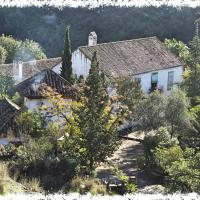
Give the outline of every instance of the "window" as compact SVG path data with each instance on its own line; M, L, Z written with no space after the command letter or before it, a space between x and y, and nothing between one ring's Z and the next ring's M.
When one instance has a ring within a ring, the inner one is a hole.
M170 71L169 73L168 71L168 79L167 90L171 90L172 86L173 88L174 78L174 71Z
M156 89L158 82L158 72L154 72L156 73L152 73L151 76L151 88L152 90Z

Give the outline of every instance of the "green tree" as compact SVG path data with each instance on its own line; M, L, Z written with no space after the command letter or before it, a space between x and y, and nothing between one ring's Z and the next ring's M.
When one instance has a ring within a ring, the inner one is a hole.
M129 77L125 77L127 78L123 78L118 81L118 85L117 90L118 95L120 95L120 102L125 105L128 106L129 110L133 114L137 106L142 99L143 95L141 88L140 80L136 79L132 79Z
M165 39L164 43L167 48L173 53L180 58L180 60L184 61L182 62L187 62L188 59L190 55L190 52L188 46L181 41L179 41L174 38L172 39Z
M4 64L6 60L7 56L7 51L5 50L6 49L1 46L0 47L0 64Z
M0 35L0 46L4 48L6 51L4 57L5 57L6 54L6 59L5 62L7 63L11 63L14 62L12 61L16 59L26 62L24 61L29 61L34 59L38 60L47 58L41 47L38 43L33 41L34 40L28 40L28 39L24 41L14 39L13 37L9 36L2 35L1 37Z
M165 125L166 123L165 118L166 100L165 96L161 94L157 91L155 91L149 95L139 103L135 113L135 117L138 121L139 125L140 125L141 129L146 130L158 129L160 127Z
M20 44L20 41L14 39L13 37L9 36L2 35L1 37L0 35L0 46L2 46L7 52L6 64L7 63L12 63L15 55L16 51Z
M0 74L0 97L1 99L6 97L10 97L14 96L15 92L15 82L13 78L11 76L5 75Z
M41 114L37 112L33 112L27 111L28 112L23 112L17 117L16 121L18 128L18 134L21 136L26 136L34 138L40 138L43 134L44 136L45 130L45 123L43 118Z
M117 108L115 108L115 113L112 108L112 107L107 90L107 86L104 75L100 70L96 52L95 52L92 59L91 67L88 78L86 80L86 85L84 91L84 96L82 100L82 105L76 113L75 121L77 128L76 128L80 133L80 140L81 158L84 164L91 170L99 163L104 161L109 156L111 156L114 151L117 147L119 142L117 132L117 126L119 122L121 115L118 115Z
M71 59L72 59L71 47L70 34L70 30L69 25L66 30L65 42L63 55L62 57L62 61L61 76L66 79L69 83L73 84L74 82L73 74L72 69L72 63Z
M24 62L25 62L36 59L36 60L45 59L47 58L40 45L36 42L35 41L26 39L25 41L21 42L17 49L16 48L16 52L14 56L14 59L20 60Z
M176 145L168 148L164 147L158 147L155 151L154 153L156 162L159 164L164 171L165 174L169 176L172 181L171 185L171 189L174 191L181 190L181 192L198 192L200 188L200 168L199 163L200 153L194 151L194 149L188 148L184 150L182 150L180 146Z
M190 122L191 118L189 114L189 101L185 93L180 90L172 90L172 91L171 95L167 98L167 103L165 111L165 118L170 128L171 138L172 138L174 134L176 134L180 133L185 130L190 128L191 126Z

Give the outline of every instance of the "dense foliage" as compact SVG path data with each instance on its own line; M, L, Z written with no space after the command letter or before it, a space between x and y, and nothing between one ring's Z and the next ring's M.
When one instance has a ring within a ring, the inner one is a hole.
M186 63L189 58L190 55L189 48L184 42L176 40L175 38L171 39L165 39L164 43L167 48L173 53L180 58L180 59L184 64L184 62Z
M125 77L127 78L122 78L119 80L117 80L117 93L119 96L119 100L122 104L127 106L130 113L129 114L129 118L132 118L135 111L139 103L143 97L143 93L141 87L140 80L136 79L132 79L129 77Z
M195 25L194 24L199 8L193 8L187 7L177 8L164 6L158 7L149 6L151 7L102 7L93 9L83 8L71 8L67 7L60 9L59 8L45 7L40 8L34 7L19 8L13 7L4 7L0 8L0 17L1 27L0 34L11 35L18 39L24 40L27 38L38 42L45 50L46 56L51 57L60 56L64 46L63 42L65 36L64 31L66 26L70 24L72 39L72 50L76 49L78 46L87 45L88 34L93 30L97 32L98 38L98 42L106 42L151 36L158 36L162 41L166 38L175 38L186 43L191 39L194 34Z
M10 36L7 36L3 35L1 36L0 37L0 47L1 64L7 63L11 63L15 60L18 60L26 62L26 61L35 60L35 59L38 60L46 58L46 56L43 51L43 50L40 45L32 40L25 39L27 40L24 41L18 40Z

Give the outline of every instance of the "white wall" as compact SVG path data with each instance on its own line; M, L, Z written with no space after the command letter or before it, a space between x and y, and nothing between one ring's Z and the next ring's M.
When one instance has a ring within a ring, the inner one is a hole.
M34 110L39 108L39 106L40 108L42 104L44 105L51 106L51 103L46 99L30 99L26 97L24 99L24 104L29 110L34 111ZM65 99L66 102L70 102L73 100L71 99Z
M73 73L77 75L78 79L80 75L83 75L85 79L89 73L91 62L90 60L85 57L83 53L79 50L77 50L72 53L72 65ZM53 68L53 71L59 74L60 74L61 70L61 63L57 65Z
M45 105L50 107L53 105L46 99L28 99L26 96L24 99L24 104L28 109L28 110L32 111L36 111L43 105ZM48 120L53 121L57 121L62 122L61 118L57 117L53 116L55 117L52 117ZM65 101L70 103L71 102L73 101L70 99L65 99ZM43 113L46 111L42 111ZM68 114L67 112L66 114Z
M77 51L73 52L72 57L72 65L73 73L77 75L79 77L81 75L83 75L85 79L89 73L90 68L91 64L91 61L85 57L85 55L79 50L75 50Z
M61 71L61 69L62 63L57 64L56 66L54 66L52 70L58 74L60 75Z
M48 100L44 99L28 99L26 96L24 99L24 104L29 110L33 111L39 108L42 104L43 103L45 105L49 105L49 104Z
M174 73L174 84L179 83L181 82L182 78L183 71L183 67L182 66L178 66L180 67L177 67L155 71L147 73L135 75L135 77L137 77L141 79L141 83L142 89L144 93L148 93L151 86L151 74L157 72L158 72L158 87L162 87L165 94L168 95L170 94L170 90L167 90L168 78L168 72L173 71Z
M170 93L171 92L167 90L168 76L168 72L173 71L174 71L174 83L180 83L182 79L183 68L184 67L181 66L177 67L155 71L150 72L136 75L133 77L137 77L141 78L141 81L142 89L144 93L148 93L151 86L151 74L154 72L158 72L158 85L159 87L163 87L163 90L166 95L169 95ZM72 55L72 64L73 72L75 75L76 73L78 77L81 75L83 75L85 79L89 73L90 65L91 65L91 61L85 57L85 56L80 50L76 50ZM60 70L61 64L56 65L53 70L57 73L60 73Z

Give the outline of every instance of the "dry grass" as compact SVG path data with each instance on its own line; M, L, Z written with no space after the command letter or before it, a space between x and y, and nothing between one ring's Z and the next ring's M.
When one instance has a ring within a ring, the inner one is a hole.
M3 163L0 163L0 180L4 180L8 178L8 172L7 165Z
M88 192L92 194L92 195L96 195L99 194L103 195L107 194L106 186L99 184L97 180L92 178L85 179L79 178L81 177L77 177L73 179L71 183L71 191L73 192L77 192L81 194L88 193Z
M28 179L25 178L21 180L21 184L26 188L26 190L33 192L41 192L43 191L41 185L40 187L40 183L39 179L36 178Z

